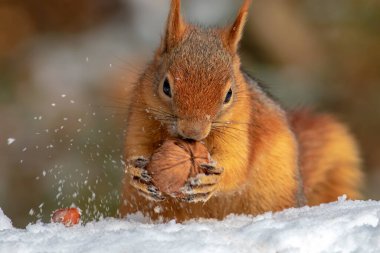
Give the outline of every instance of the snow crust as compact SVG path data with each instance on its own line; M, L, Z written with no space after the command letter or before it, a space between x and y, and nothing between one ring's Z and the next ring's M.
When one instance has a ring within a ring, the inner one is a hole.
M0 252L146 252L254 252L369 252L380 252L380 201L346 201L342 199L340 201L315 207L305 207L297 209L290 209L277 213L268 213L254 217L231 215L222 221L210 220L193 220L180 225L174 221L163 224L153 224L146 221L143 217L136 215L120 220L111 218L69 228L59 224L35 224L29 225L24 229L17 229L12 227L8 218L0 210Z
M2 230L12 229L12 225L11 221L8 217L7 218L0 207L0 234ZM0 240L0 249L1 247L1 238Z

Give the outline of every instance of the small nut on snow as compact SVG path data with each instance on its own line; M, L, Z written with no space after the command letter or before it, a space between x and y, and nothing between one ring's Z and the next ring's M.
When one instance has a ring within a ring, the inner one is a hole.
M61 223L68 227L78 224L80 221L81 213L80 215L80 210L76 208L62 208L64 209L59 209L53 212L52 216L51 221L55 223Z
M155 186L157 186L160 191L174 196L179 195L179 192L189 178L194 177L198 174L204 172L200 165L211 163L210 155L206 147L202 143L194 141L188 141L177 139L169 139L164 142L153 154L147 168L152 177L152 180Z

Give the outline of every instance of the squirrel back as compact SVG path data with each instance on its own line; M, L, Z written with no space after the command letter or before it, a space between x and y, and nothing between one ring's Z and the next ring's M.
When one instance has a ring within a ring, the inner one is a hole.
M351 197L358 197L358 186L360 179L359 163L351 163L351 156L359 157L354 151L336 157L338 142L351 146L345 150L357 150L349 134L342 130L338 122L323 120L317 117L313 120L336 127L320 128L318 123L314 125L303 124L306 115L298 114L290 116L260 88L258 83L242 72L240 58L237 51L251 0L245 0L234 23L226 28L204 28L186 23L180 13L180 0L172 0L165 36L153 60L147 67L132 93L126 135L125 157L129 165L124 182L123 200L121 211L123 215L140 211L153 219L175 219L179 221L200 217L221 219L230 213L255 215L268 211L278 211L285 208L303 206L309 198L311 205L336 199L341 193L347 193ZM145 173L144 167L155 150L166 138L181 138L204 142L217 166L224 169L223 173L198 176L199 185L194 185L187 191L192 193L182 202L172 198L164 198L146 178L138 178ZM337 134L341 137L320 139L317 146L311 145L316 142L315 135L310 136L304 132L330 131L326 136ZM351 180L343 180L339 177L352 173ZM333 173L338 165L345 174ZM343 182L337 187L332 186L338 182ZM317 174L318 180L312 180ZM141 157L146 158L142 164ZM136 164L136 156L140 159ZM321 184L326 186L321 190ZM307 115L308 119L314 117Z

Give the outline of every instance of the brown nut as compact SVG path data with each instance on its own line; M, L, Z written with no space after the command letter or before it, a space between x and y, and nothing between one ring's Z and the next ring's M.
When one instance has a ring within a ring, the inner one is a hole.
M78 224L80 221L81 213L79 209L77 208L62 208L64 209L59 209L55 211L54 212L52 215L51 221L55 223L61 223L68 227Z
M189 178L194 177L198 174L204 172L200 165L211 163L210 155L206 147L202 143L193 141L186 141L178 139L171 139L165 141L154 153L151 158L151 160L147 168L148 172L151 174L154 185L162 192L176 196Z

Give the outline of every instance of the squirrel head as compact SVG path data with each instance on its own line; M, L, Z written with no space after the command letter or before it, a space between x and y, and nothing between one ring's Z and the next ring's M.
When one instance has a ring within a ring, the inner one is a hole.
M180 7L180 0L172 0L165 35L153 61L146 70L142 78L144 102L159 121L166 126L170 135L199 141L205 139L211 131L213 122L220 120L233 106L237 101L240 90L237 74L240 69L240 60L237 54L238 46L246 20L251 0L245 0L234 23L226 28L204 28L186 23L181 16Z

